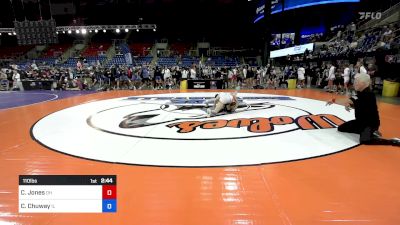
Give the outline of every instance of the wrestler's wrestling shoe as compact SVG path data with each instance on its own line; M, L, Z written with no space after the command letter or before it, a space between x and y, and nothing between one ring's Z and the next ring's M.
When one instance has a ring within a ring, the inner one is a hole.
M400 138L393 138L389 140L391 141L393 146L400 146Z
M211 109L209 107L206 112L207 112L207 117L210 118L211 116Z
M373 137L377 138L381 138L382 137L382 133L378 130L377 130L373 132Z

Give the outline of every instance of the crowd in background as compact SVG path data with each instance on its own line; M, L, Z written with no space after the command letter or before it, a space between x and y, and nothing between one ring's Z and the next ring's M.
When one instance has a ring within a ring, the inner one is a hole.
M288 79L298 79L297 88L312 87L310 86L324 88L328 91L348 92L355 74L360 73L367 73L372 77L374 89L381 86L382 80L387 78L397 70L394 66L392 69L389 65L400 65L393 58L399 57L387 54L386 58L392 56L392 61L387 64L377 63L377 57L365 57L370 53L375 54L380 51L396 50L398 55L400 40L400 24L392 24L373 28L357 34L355 24L351 23L343 30L339 30L335 38L315 51L311 52L307 50L303 55L289 56L284 60L278 60L271 62L265 66L256 66L245 64L238 64L234 66L210 66L205 63L198 62L186 67L179 64L167 66L162 66L150 62L133 65L118 65L106 66L99 62L90 65L83 59L78 60L75 67L62 67L57 64L49 65L43 64L39 65L34 62L22 68L15 64L11 64L0 66L0 87L4 90L24 90L23 81L42 81L51 82L51 90L88 90L151 89L157 90L162 89L179 89L181 80L211 79L223 81L223 88L234 88L238 86L248 89L257 88L283 88L288 87ZM399 75L393 78L398 79ZM117 52L122 51L117 48Z
M379 51L392 50L398 50L400 47L400 24L397 23L386 26L373 28L361 33L358 36L353 30L352 26L347 30L343 31L339 31L336 38L332 41L325 44L317 51L313 53L308 55L309 58L319 58L342 57L351 57L360 53L362 54L367 53Z
M181 81L191 79L195 80L204 79L223 80L223 88L227 89L239 87L246 89L267 89L288 88L288 79L297 79L297 88L315 87L327 89L327 91L344 93L348 92L356 73L368 73L373 79L373 86L379 87L382 83L382 78L376 65L374 59L360 59L354 64L347 60L322 62L321 64L309 63L278 65L268 65L259 67L246 65L240 65L233 67L217 67L192 65L192 67L167 66L163 67L146 64L139 66L112 66L108 68L100 66L90 66L86 67L78 64L76 68L66 68L50 66L41 69L34 63L25 70L19 70L16 65L1 69L0 76L1 80L7 80L10 89L23 90L22 82L34 80L39 81L50 81L52 90L116 90L127 89L132 90L151 89L155 90L164 89L179 89Z

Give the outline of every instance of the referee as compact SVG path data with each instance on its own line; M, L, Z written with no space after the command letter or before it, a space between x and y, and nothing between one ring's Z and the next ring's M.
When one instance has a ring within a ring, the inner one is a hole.
M387 145L400 146L400 138L386 139L382 139L379 130L380 122L378 109L375 96L369 87L371 81L369 75L364 73L360 73L355 76L354 88L358 93L354 96L349 98L337 100L333 99L326 104L330 105L334 103L337 103L345 106L346 110L350 111L353 107L355 111L355 120L349 121L344 123L337 128L339 132L353 133L360 134L360 144L377 145Z

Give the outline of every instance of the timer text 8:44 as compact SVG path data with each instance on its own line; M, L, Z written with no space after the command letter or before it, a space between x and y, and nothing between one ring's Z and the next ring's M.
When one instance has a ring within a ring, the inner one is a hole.
M101 178L101 182L102 184L105 183L113 183L113 178Z

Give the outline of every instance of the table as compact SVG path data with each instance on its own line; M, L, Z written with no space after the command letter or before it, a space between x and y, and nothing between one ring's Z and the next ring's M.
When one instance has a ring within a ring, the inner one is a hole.
M187 80L188 89L222 89L223 87L223 80Z
M39 89L50 90L52 89L52 85L54 81L52 80L23 80L21 81L24 88L24 90L37 90Z

